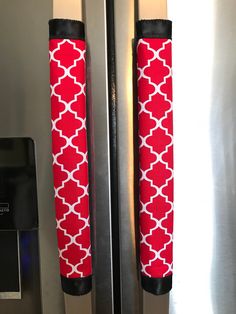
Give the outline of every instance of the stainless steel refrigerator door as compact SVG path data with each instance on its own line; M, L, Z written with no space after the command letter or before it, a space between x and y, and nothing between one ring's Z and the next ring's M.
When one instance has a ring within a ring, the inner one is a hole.
M36 288L40 288L40 282L34 281L34 277L28 277L26 282L27 290L22 290L22 300L0 300L1 313L8 314L14 313L25 314L41 313L48 314L54 313L64 314L64 301L60 285L55 226L55 220L53 200L53 190L51 164L50 112L48 74L49 74L48 61L48 23L52 10L52 2L47 0L33 1L28 0L18 1L5 1L1 1L0 22L1 55L0 66L1 83L0 88L0 137L30 137L35 141L36 153L39 224L40 265L41 287L41 294L35 294ZM37 247L34 236L31 242L31 253L29 269L33 268L32 272L38 272L39 261L37 255ZM42 313L39 307L42 303Z
M170 309L170 314L230 314L235 313L236 303L236 249L235 245L236 237L236 175L235 171L236 117L236 59L235 55L236 47L236 4L234 0L225 1L221 0L181 1L169 0L169 14L173 22L173 67L174 89L175 163L175 221L174 244L174 273L173 290L171 294Z

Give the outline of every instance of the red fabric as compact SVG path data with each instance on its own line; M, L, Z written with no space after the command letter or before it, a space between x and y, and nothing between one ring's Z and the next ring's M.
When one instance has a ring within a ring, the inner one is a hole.
M171 40L168 39L146 38L138 41L137 49L138 85L139 127L139 160L140 176L139 180L140 218L140 255L141 271L143 275L156 278L161 278L172 274L172 251L173 217L173 147L172 104L171 47Z
M86 118L86 105L85 84L86 80L85 71L85 42L81 40L55 39L51 39L49 44L50 54L50 73L51 95L52 137L53 167L57 226L58 244L60 259L60 271L62 275L68 278L77 278L89 276L92 272L91 261L90 227L89 216L88 170Z

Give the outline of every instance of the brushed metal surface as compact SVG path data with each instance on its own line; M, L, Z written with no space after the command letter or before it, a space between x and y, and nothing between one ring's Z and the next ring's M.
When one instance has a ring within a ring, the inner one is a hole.
M19 136L30 137L35 141L36 153L39 223L40 268L41 274L41 294L42 298L40 301L36 289L33 288L22 292L22 306L11 301L12 311L5 303L5 308L0 312L6 314L18 313L31 314L41 312L39 304L42 300L42 314L49 314L53 313L64 314L64 301L60 285L57 245L56 243L55 220L53 200L53 191L51 161L50 115L48 61L48 20L52 15L52 1L44 0L25 0L19 1L15 0L9 1L1 0L0 23L1 50L0 71L1 80L0 89L0 129L1 137ZM29 287L38 287L38 283L33 281L34 277L29 275L27 285ZM32 258L37 258L37 246L31 246ZM35 243L32 238L30 243ZM37 267L33 270L38 272Z
M73 296L65 294L64 293L65 299L65 313L68 314L91 314L92 312L92 306L91 297L91 293L81 296Z
M167 0L148 0L142 1L144 0L139 0L139 4L138 2L139 8L139 19L166 19L167 17Z
M118 190L120 221L120 251L121 285L121 313L124 314L136 313L134 314L142 313L142 295L139 284L137 267L136 250L135 213L136 209L134 201L134 169L133 132L133 81L132 77L133 73L133 47L135 16L135 0L121 0L115 2L115 32L116 52L117 98L117 123L118 145Z
M67 0L66 2L63 0L52 0L53 2L53 17L56 18L61 18L78 20L82 21L82 0Z
M143 314L168 314L169 312L169 294L157 296L151 294L145 291L143 293Z
M86 32L88 48L87 52L88 70L88 88L89 130L91 169L91 177L92 207L93 243L93 271L94 275L93 290L93 313L100 314L112 314L114 310L113 290L112 259L111 211L111 204L110 167L109 124L108 99L107 62L107 43L106 20L106 0L84 0Z
M236 307L236 246L236 191L235 155L236 133L235 127L236 111L236 60L235 56L236 46L236 2L232 0L226 2L222 0L179 1L169 0L170 17L173 21L173 52L175 139L175 221L174 244L174 273L173 290L171 294L170 309L170 314L234 314Z

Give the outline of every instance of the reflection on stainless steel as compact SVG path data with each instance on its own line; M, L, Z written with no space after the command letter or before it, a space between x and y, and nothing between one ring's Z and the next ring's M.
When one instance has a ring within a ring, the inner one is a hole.
M65 310L66 314L90 314L92 313L91 298L91 293L89 293L89 294L78 297L79 296L75 296L64 294L65 298Z
M108 92L107 69L106 15L106 0L91 0L89 1L84 1L85 7L86 32L88 47L88 69L89 77L88 90L90 143L93 144L90 150L91 166L91 191L94 199L92 201L92 224L94 235L93 248L95 253L93 263L94 282L93 285L93 313L97 313L112 314L114 305L113 296L112 254L111 216L110 173L110 152L109 141L108 108Z
M234 52L236 47L235 33L236 29L236 2L231 0L226 3L222 0L193 1L182 0L178 1L170 0L169 5L170 17L173 21L173 49L175 136L175 208L174 275L173 290L171 294L170 314L230 314L235 313L236 303L235 295L236 291L236 249L234 245L236 238L236 198L235 194L236 178L234 170L235 164L235 122L236 111L235 107L236 95L235 87L236 79L235 71L236 67Z
M212 94L211 121L211 141L214 179L214 228L213 233L214 237L211 276L211 291L213 314L229 314L235 312L236 304L236 249L235 245L236 239L236 185L235 162L236 106L235 108L236 98L236 61L235 57L236 41L236 3L232 0L228 1L226 8L224 1L217 0L215 6L215 25L214 64Z
M142 313L142 309L141 305L142 301L138 280L137 272L134 219L135 215L134 200L134 185L133 187L134 176L133 163L134 165L133 142L133 96L132 73L133 68L132 51L132 41L134 37L135 9L134 0L122 0L120 1L115 1L115 29L116 49L117 83L118 119L117 123L118 141L118 170L119 184L118 182L119 198L120 228L120 248L121 270L121 304L123 314L136 313Z
M169 312L169 294L157 296L151 294L144 291L143 294L144 295L143 298L144 299L143 304L143 314L168 314Z

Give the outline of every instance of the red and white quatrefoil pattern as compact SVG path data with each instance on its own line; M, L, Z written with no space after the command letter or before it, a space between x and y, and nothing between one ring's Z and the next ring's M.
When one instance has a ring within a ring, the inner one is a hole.
M143 275L156 278L160 278L168 276L172 274L172 247L173 225L173 141L172 96L171 49L171 40L167 39L147 38L138 40L137 51L138 81L139 130L139 157L140 177L139 181L140 197L140 253L141 271Z
M85 66L85 44L84 40L51 39L49 44L50 52L50 73L51 95L52 135L53 165L55 197L58 242L60 261L60 270L62 275L68 278L76 278L85 277L91 275L92 270L91 265L91 253L90 232L89 209L88 174L87 140L86 123L86 102L85 87L86 83Z

